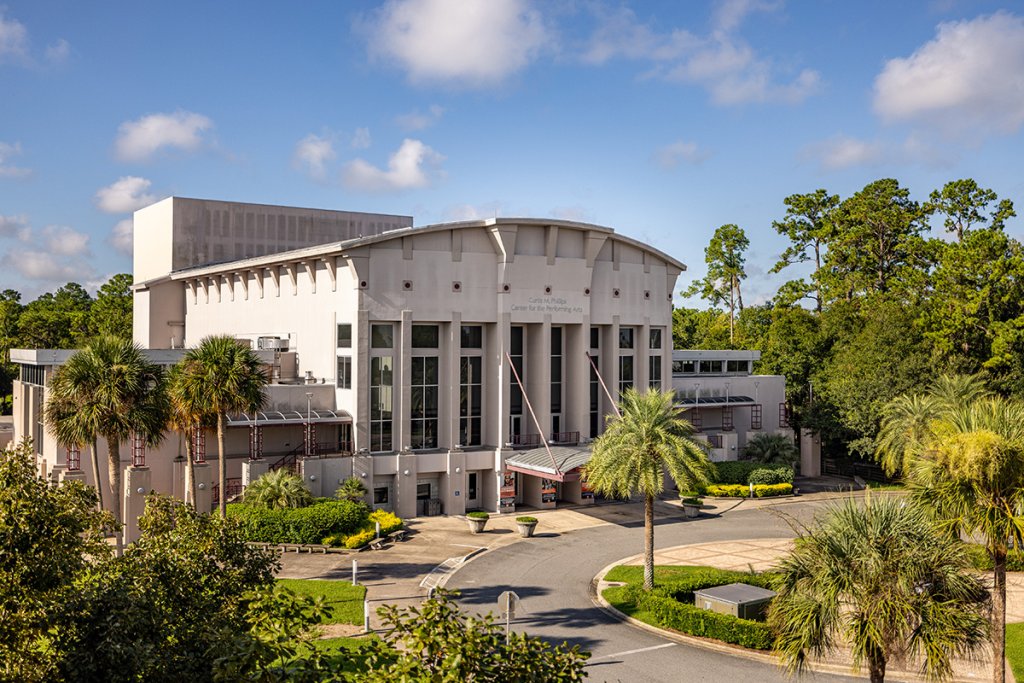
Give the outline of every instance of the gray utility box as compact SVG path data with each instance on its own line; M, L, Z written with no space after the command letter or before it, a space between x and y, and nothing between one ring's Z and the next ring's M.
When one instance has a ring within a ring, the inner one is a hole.
M755 620L763 618L769 604L778 593L770 590L741 583L734 583L720 586L694 591L695 607L719 613L732 615L741 618Z

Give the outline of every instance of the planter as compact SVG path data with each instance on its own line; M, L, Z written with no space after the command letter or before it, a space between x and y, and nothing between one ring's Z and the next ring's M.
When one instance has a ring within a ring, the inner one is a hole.
M533 536L535 529L537 525L537 522L527 523L517 522L517 526L521 537L524 538L529 538Z
M478 513L469 513L466 518L471 533L479 533L483 532L489 518L489 516L485 513L482 514Z
M694 518L698 517L700 513L701 505L695 504L683 504L683 508L685 517L690 518Z

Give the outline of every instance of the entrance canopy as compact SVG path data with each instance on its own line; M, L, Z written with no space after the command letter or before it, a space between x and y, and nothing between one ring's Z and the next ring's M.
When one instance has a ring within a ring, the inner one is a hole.
M286 425L302 425L308 422L316 424L331 423L352 423L352 416L343 411L320 410L309 410L307 421L307 414L296 411L274 411L260 412L253 414L242 413L227 416L227 427L250 427L257 424L261 426Z
M579 479L579 468L586 464L590 460L592 453L589 448L585 448L558 446L551 446L550 451L544 447L521 451L515 453L506 459L506 469L512 471L558 481L573 481Z

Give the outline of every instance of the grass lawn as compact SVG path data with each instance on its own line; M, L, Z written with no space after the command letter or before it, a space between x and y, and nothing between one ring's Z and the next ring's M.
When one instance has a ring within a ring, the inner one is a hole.
M278 584L300 595L309 596L322 596L331 615L322 623L331 624L344 624L361 625L363 621L363 605L366 589L362 585L353 587L349 582L343 581L286 579L278 579Z
M1011 669L1016 680L1020 681L1024 680L1024 623L1012 623L1006 625L1006 657L1010 664Z
M709 567L697 566L656 566L654 568L655 584L666 583L686 578L696 574L705 574L709 572L721 571ZM619 565L610 570L604 577L604 581L643 584L643 566Z
M865 482L872 490L879 491L888 491L886 490L901 491L906 490L906 485L899 481L888 482L870 481L871 480Z

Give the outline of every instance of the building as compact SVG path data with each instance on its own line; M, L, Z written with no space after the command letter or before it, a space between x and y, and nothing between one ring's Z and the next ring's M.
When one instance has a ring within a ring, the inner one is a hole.
M467 509L512 510L518 503L540 508L593 500L580 481L579 468L589 457L588 441L598 435L620 392L630 386L681 387L685 405L690 377L704 383L690 412L721 427L708 437L722 458L734 458L745 441L725 424L725 415L750 414L760 401L781 402L780 394L749 375L751 352L732 352L725 364L745 359L744 372L685 371L689 356L676 358L671 350L672 294L684 265L669 255L604 227L562 220L499 218L412 228L410 218L171 198L136 212L134 335L155 361L170 365L207 335L228 334L258 351L273 377L264 411L230 417L226 442L229 497L271 467L295 467L315 495L331 495L344 478L359 477L368 489L368 502L406 517L430 514L463 514ZM44 431L40 416L47 378L71 352L11 351L22 372L15 386L15 427L18 434L35 436L41 470L49 476L92 479L79 454L58 445ZM183 436L172 434L152 453L124 446L126 521L150 489L184 496ZM208 464L199 466L197 506L210 505L217 495ZM207 463L217 456L212 435L195 435L198 457ZM725 381L725 404L711 378ZM765 419L761 428L777 430L779 424Z

